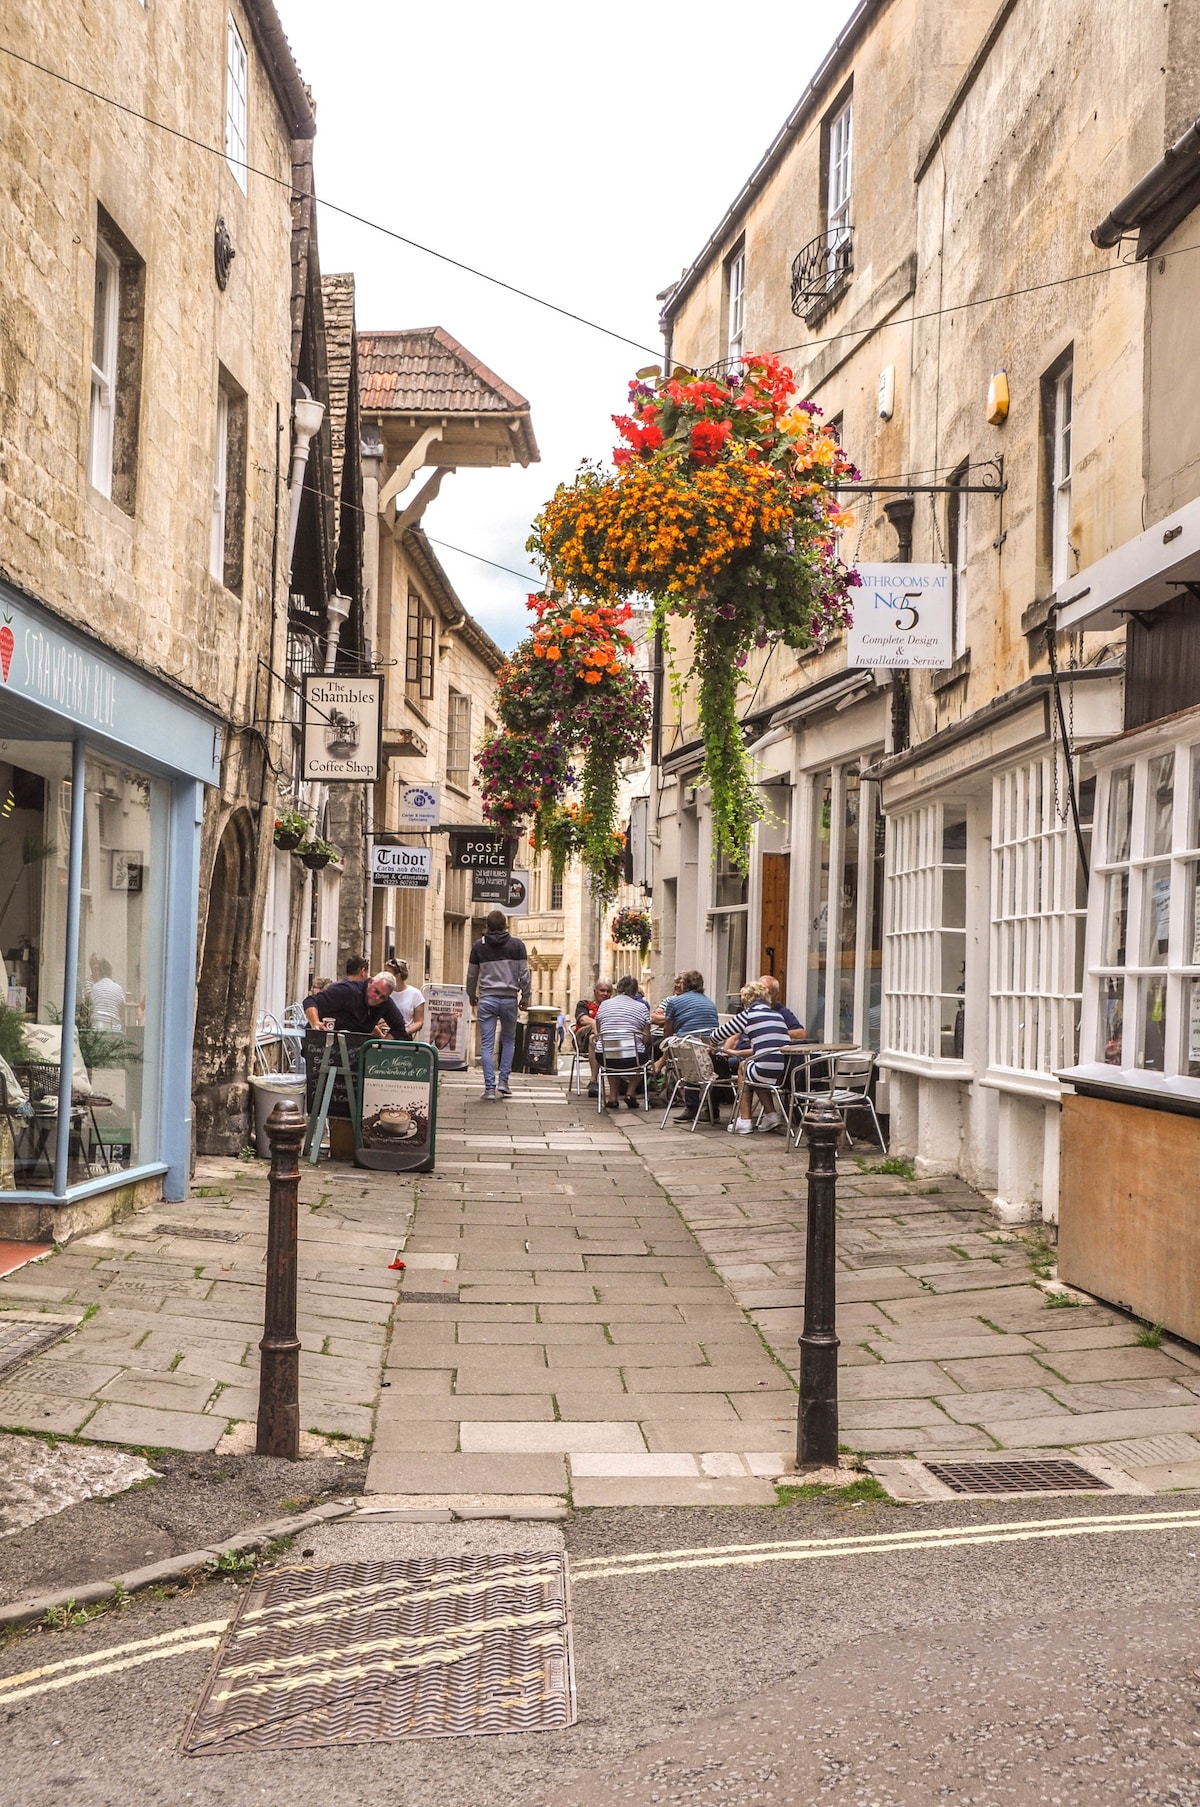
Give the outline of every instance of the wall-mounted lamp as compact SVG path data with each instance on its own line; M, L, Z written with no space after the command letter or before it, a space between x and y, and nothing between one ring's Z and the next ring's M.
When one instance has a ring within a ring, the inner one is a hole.
M989 425L999 426L1005 422L1008 415L1010 402L1007 372L1001 369L994 371L989 382L986 418Z

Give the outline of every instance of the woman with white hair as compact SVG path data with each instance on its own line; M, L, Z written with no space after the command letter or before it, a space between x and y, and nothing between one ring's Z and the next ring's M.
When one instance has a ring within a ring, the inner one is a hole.
M784 1120L782 1114L770 1108L773 1102L769 1087L780 1085L787 1070L781 1053L790 1043L790 1029L781 1014L771 1005L767 986L759 979L742 987L739 995L743 1009L725 1024L726 1038L722 1045L724 1052L732 1058L742 1053L738 1045L744 1037L750 1046L741 1063L738 1104L728 1131L738 1134L749 1134L753 1127L751 1113L756 1092L764 1112L757 1128L765 1133L781 1127Z

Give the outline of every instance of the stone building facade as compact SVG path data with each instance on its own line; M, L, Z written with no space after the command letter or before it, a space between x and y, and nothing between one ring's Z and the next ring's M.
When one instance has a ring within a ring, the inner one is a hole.
M195 1130L202 1143L242 1109L262 895L258 847L272 806L270 714L262 676L287 578L278 553L285 518L293 387L293 171L309 165L315 116L270 0L190 1L170 9L100 3L14 14L8 42L31 62L0 58L0 284L4 317L0 374L0 568L15 650L0 687L0 735L29 846L45 848L12 906L26 914L1 925L12 994L32 1020L86 1019L101 964L125 1001L115 1009L126 1047L94 1090L109 1099L86 1125L66 1111L50 1176L31 1160L26 1185L53 1198L105 1193L125 1177L182 1196L192 1139L190 1047L198 947L201 951ZM55 861L70 908L61 923L47 875Z
M746 674L746 725L768 804L747 879L713 865L691 702L663 721L657 811L664 832L656 901L664 944L713 972L721 1003L742 974L774 966L812 1036L875 1049L894 1148L930 1171L957 1170L988 1191L1002 1217L1057 1216L1063 1079L1099 1033L1100 994L1087 978L1088 857L1103 744L1122 727L1129 617L1072 604L1073 586L1195 493L1188 408L1190 320L1169 299L1185 285L1184 258L1131 266L1091 243L1091 230L1184 129L1193 103L1195 7L1150 10L1127 0L1094 0L1070 11L1035 0L952 6L933 0L864 0L737 203L665 301L669 356L702 367L754 350L780 351L839 433L866 480L842 553L853 562L912 560L951 568L953 660L933 673L848 668L843 641L803 659L778 648ZM1168 661L1188 702L1188 655Z

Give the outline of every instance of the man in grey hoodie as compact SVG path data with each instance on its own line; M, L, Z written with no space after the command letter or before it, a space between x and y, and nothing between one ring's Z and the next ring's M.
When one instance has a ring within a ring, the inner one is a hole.
M485 935L472 945L467 975L467 994L476 1011L480 1030L485 1102L510 1096L509 1080L513 1057L518 1008L528 1008L531 994L531 975L524 943L509 933L505 913L495 909L488 915ZM495 1070L494 1061L497 1024L501 1035L499 1076Z

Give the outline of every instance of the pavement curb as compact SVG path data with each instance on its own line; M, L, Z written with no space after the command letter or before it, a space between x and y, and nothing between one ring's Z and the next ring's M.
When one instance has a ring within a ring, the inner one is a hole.
M228 1554L250 1553L327 1521L351 1516L355 1511L355 1501L335 1501L305 1513L258 1524L225 1539L216 1540L211 1546L175 1555L157 1563L134 1569L104 1581L89 1583L0 1605L0 1629L31 1624L42 1620L49 1611L70 1606L83 1607L106 1603L155 1585L186 1580Z

